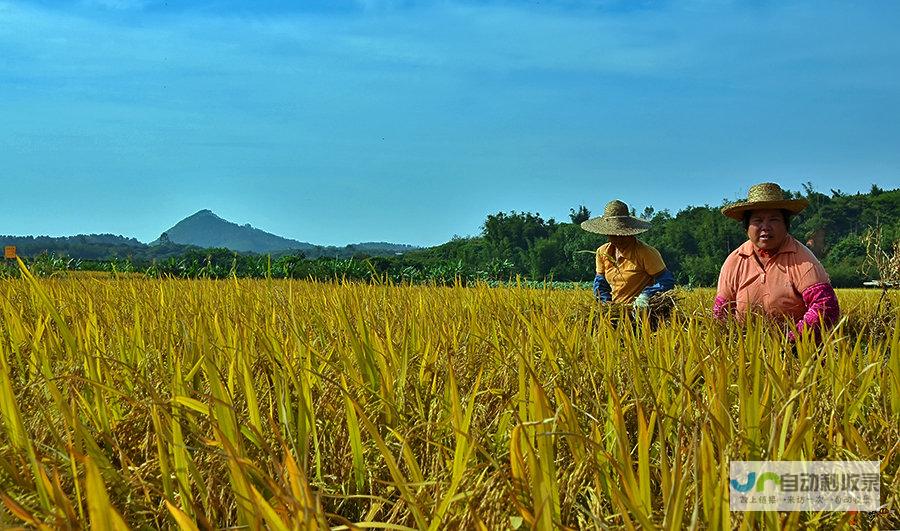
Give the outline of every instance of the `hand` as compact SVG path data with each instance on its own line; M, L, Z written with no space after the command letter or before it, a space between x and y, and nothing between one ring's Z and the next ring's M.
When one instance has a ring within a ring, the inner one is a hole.
M649 304L649 296L643 293L641 293L633 302L633 308L636 310L648 310L650 305Z

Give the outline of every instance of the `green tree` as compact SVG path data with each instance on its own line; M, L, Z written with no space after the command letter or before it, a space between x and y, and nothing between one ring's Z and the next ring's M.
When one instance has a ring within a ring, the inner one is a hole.
M572 224L579 225L583 222L588 220L592 216L590 211L585 205L580 205L577 210L572 208L569 215Z

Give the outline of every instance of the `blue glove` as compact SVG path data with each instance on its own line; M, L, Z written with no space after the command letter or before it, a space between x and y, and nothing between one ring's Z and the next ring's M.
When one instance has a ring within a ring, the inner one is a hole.
M601 302L612 302L611 287L603 275L597 274L594 280L593 288L595 299Z
M645 294L649 297L673 289L675 284L675 279L673 274L667 269L665 269L654 276L654 283L644 288L641 294Z

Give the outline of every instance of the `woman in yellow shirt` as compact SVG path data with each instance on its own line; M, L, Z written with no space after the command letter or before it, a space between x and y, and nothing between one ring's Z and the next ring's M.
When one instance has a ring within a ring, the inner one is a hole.
M638 240L635 236L650 229L650 223L629 215L627 204L614 199L606 205L604 215L582 222L581 226L584 230L608 236L609 242L599 247L596 252L596 275L594 281L594 292L597 299L602 302L631 303L637 308L648 308L650 296L672 289L675 283L673 275L668 271L660 254L655 248Z

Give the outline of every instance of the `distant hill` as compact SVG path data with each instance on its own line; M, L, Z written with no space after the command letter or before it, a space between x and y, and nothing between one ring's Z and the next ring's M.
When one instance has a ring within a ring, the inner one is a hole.
M307 243L281 237L253 227L249 224L242 225L223 219L208 209L204 209L180 221L163 233L160 238L150 244L152 246L168 242L205 248L224 248L241 252L268 253L283 251L313 251L317 246Z
M310 258L322 256L334 256L347 257L357 254L382 255L392 255L418 249L410 245L381 242L366 242L348 245L343 247L331 246L321 246L286 238L272 234L247 224L242 225L223 219L208 209L204 209L182 220L166 231L156 241L149 243L152 247L168 244L187 245L205 248L226 248L234 251L264 254L269 253L278 255L299 252Z
M83 234L61 237L0 235L0 245L15 245L20 256L35 256L42 253L46 253L87 260L124 259L145 260L164 259L182 254L192 249L222 248L241 253L270 254L277 256L299 254L311 259L322 257L347 258L360 255L379 256L392 256L418 249L414 246L381 242L366 242L340 246L321 246L281 237L253 227L248 224L241 225L228 221L205 209L182 220L166 231L156 240L148 245L133 238L111 234Z
M145 245L137 239L123 236L105 233L106 234L80 234L72 236L55 237L45 236L0 236L4 243L8 245L15 245L23 248L33 246L40 246L47 242L54 242L58 243L63 242L86 245L102 245L132 247L141 247Z
M4 245L15 245L20 256L33 256L44 252L62 254L72 257L88 259L100 259L138 255L147 246L136 239L112 234L81 234L73 236L58 237L42 236L0 236L0 242Z

